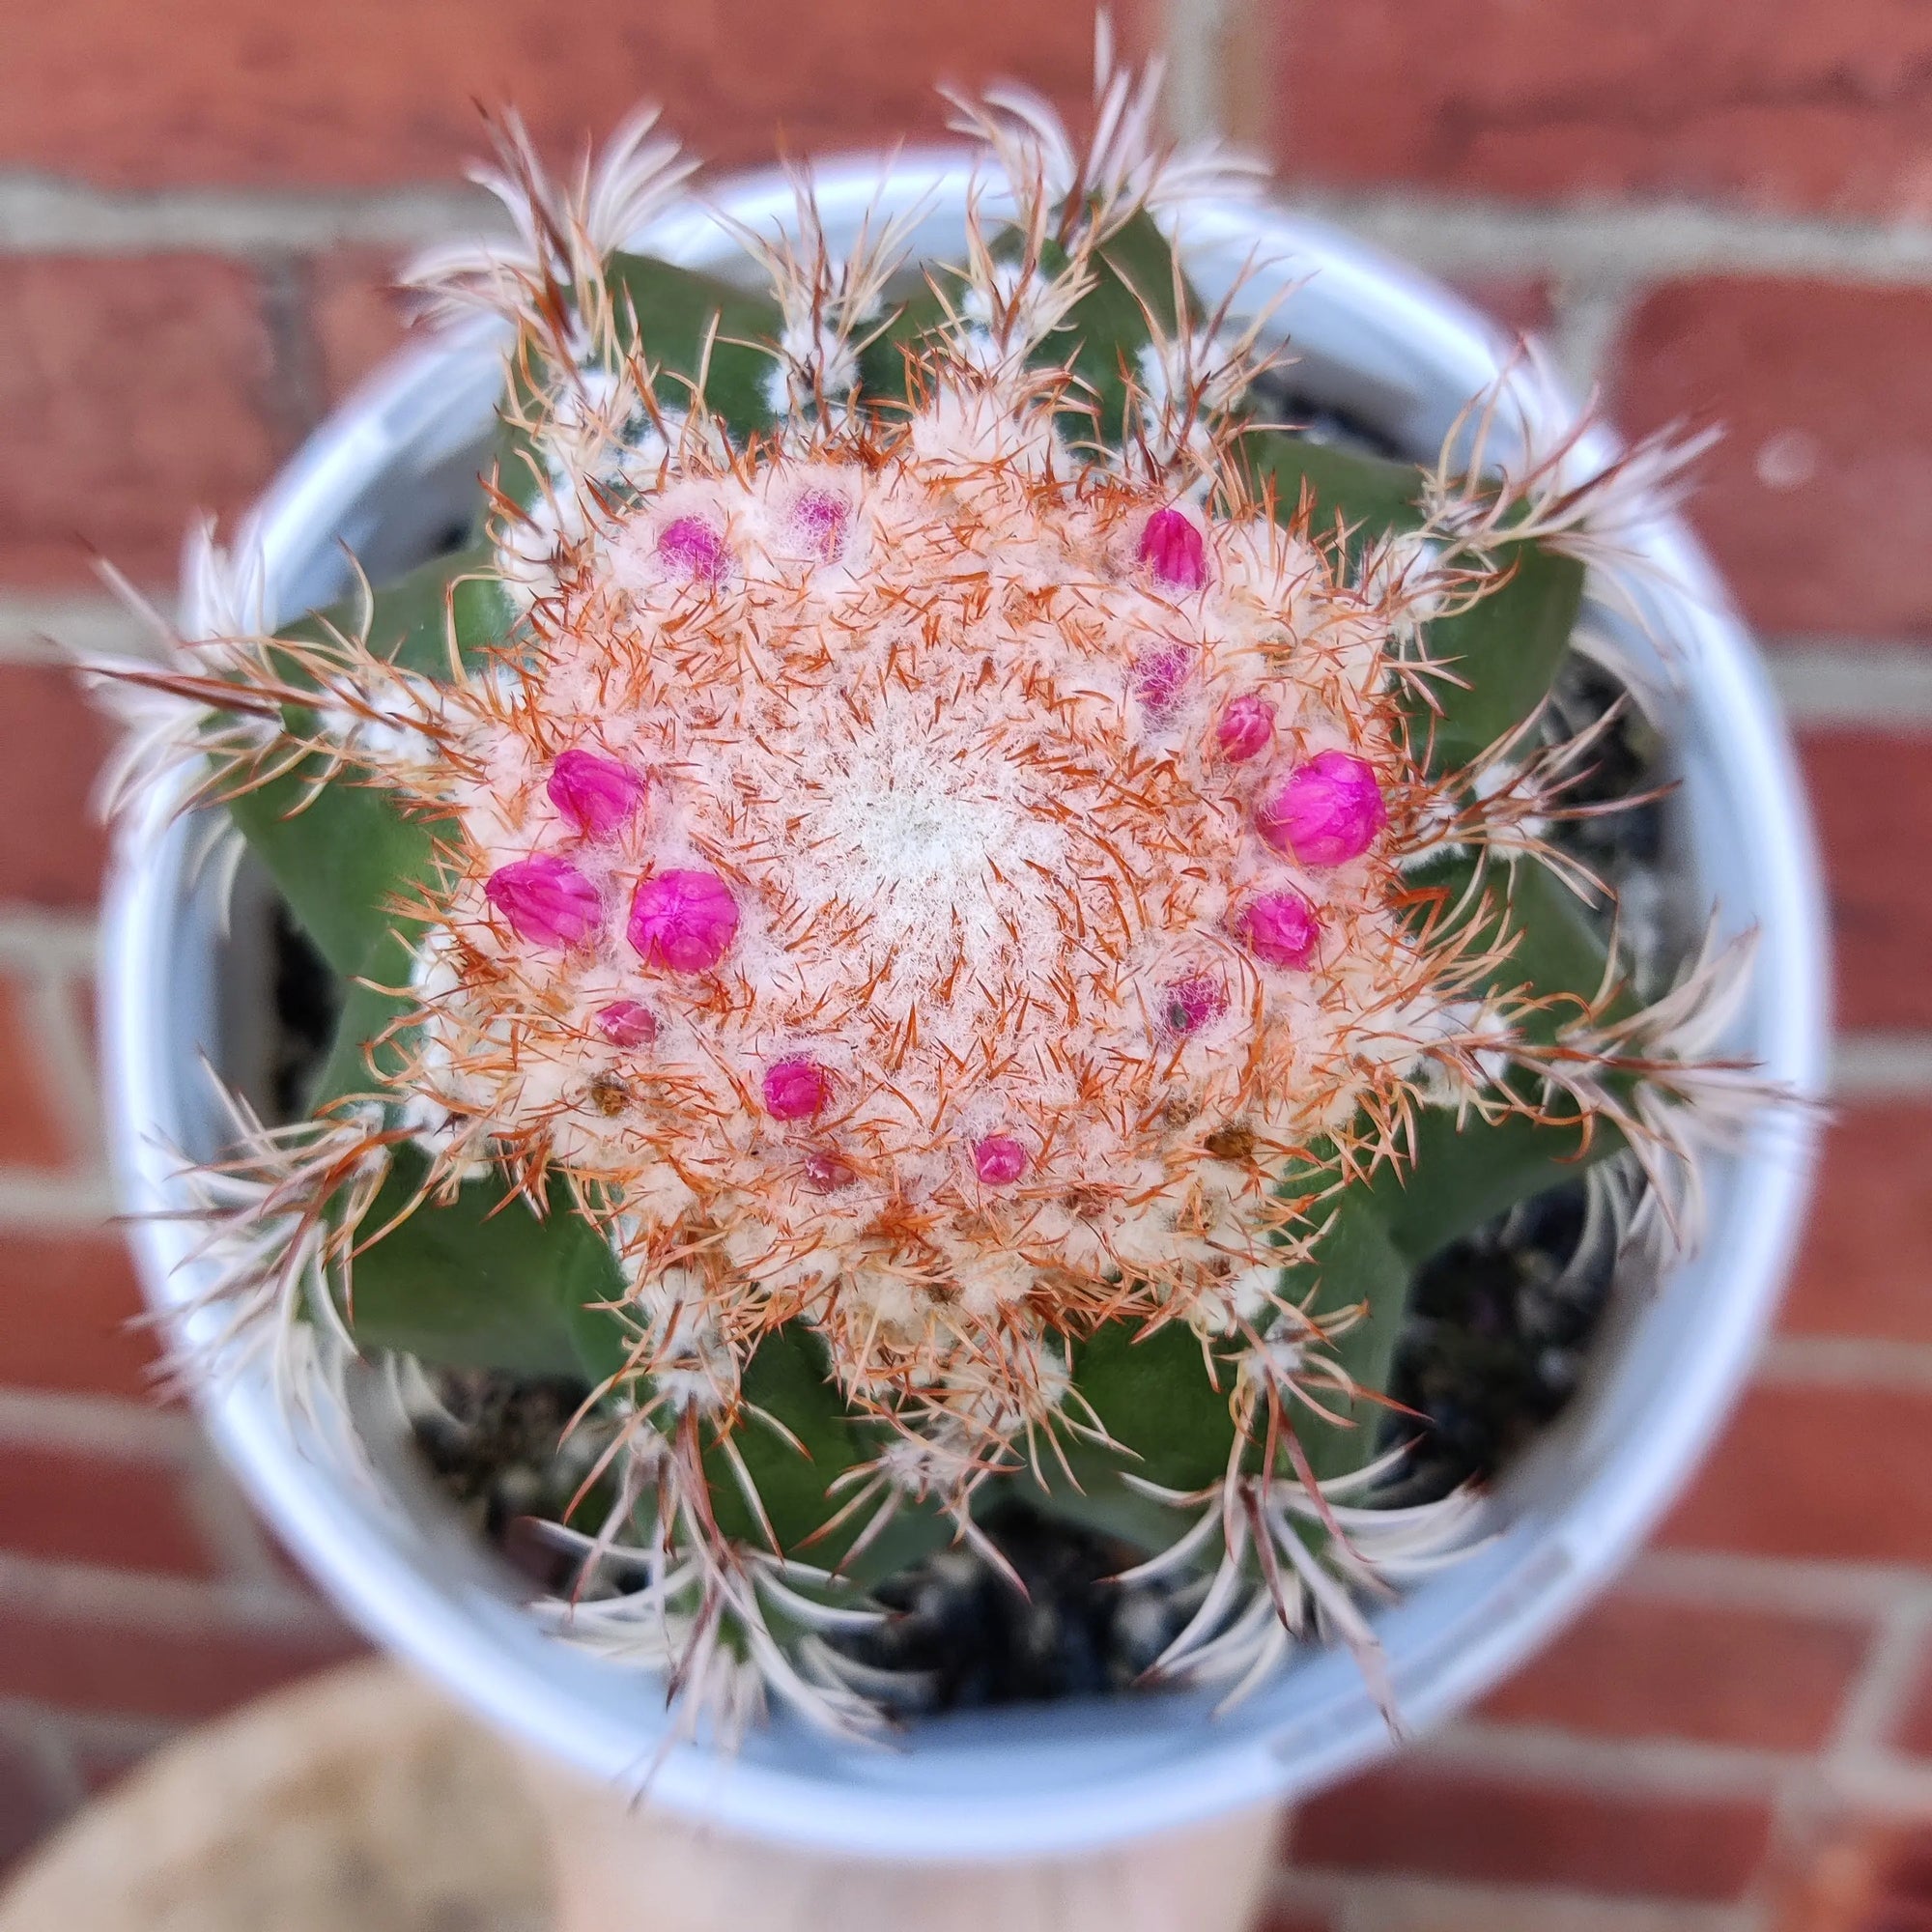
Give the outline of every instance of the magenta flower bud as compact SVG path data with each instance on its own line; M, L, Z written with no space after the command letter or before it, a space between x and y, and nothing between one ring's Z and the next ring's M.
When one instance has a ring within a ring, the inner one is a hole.
M850 509L845 499L834 492L822 489L809 489L801 494L793 507L792 518L796 531L804 547L825 562L836 561L844 547Z
M828 1096L828 1083L823 1069L808 1058L794 1057L774 1064L763 1075L762 1095L765 1111L773 1120L785 1121L809 1118L821 1110Z
M1311 964L1321 933L1315 908L1300 893L1283 887L1259 895L1239 911L1233 924L1251 952L1263 962L1271 966L1301 969Z
M814 1151L808 1154L803 1163L806 1181L817 1193L832 1193L851 1185L858 1176L850 1163L837 1153L826 1151Z
M1138 546L1138 559L1150 567L1155 580L1164 585L1182 590L1200 589L1206 582L1207 570L1204 539L1200 528L1180 510L1169 506L1153 512L1144 528Z
M652 874L640 881L633 896L627 929L630 943L646 963L680 973L695 974L710 970L729 952L739 925L739 910L726 883L710 871L672 869Z
M1171 716L1180 703L1193 668L1193 653L1183 644L1169 641L1144 651L1134 661L1132 678L1135 695L1152 719L1163 720Z
M1222 755L1231 763L1246 762L1266 752L1272 744L1275 730L1276 709L1272 702L1257 694L1248 693L1236 696L1223 709L1215 728L1216 741Z
M545 784L548 795L561 816L580 835L596 840L610 838L632 817L645 794L645 778L613 759L582 750L570 750L559 754Z
M1257 827L1267 843L1311 867L1335 867L1361 856L1386 822L1387 814L1373 769L1363 758L1332 750L1321 753L1298 768L1264 800L1257 813Z
M620 1000L601 1008L594 1015L595 1024L606 1039L620 1048L651 1044L656 1039L659 1030L657 1018L648 1009L634 1001Z
M1163 988L1160 1015L1167 1030L1178 1036L1190 1036L1220 1017L1227 1010L1228 997L1222 982L1208 974L1189 975L1170 982Z
M520 938L538 946L567 949L593 937L602 924L602 907L596 888L576 867L550 854L539 854L496 869L485 882L485 895Z
M997 1134L983 1137L973 1146L973 1160L979 1179L987 1186L1008 1185L1018 1179L1025 1172L1029 1163L1028 1153L1021 1142L1009 1136Z
M698 517L681 517L668 524L660 532L657 543L658 557L668 569L688 579L714 582L724 574L727 560L724 539L718 531Z

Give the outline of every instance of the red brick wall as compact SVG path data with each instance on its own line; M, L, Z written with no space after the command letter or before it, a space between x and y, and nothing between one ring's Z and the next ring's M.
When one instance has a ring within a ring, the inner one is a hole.
M1696 515L1768 642L1796 711L1832 871L1846 1046L1824 1201L1779 1336L1711 1467L1619 1590L1470 1719L1400 1764L1310 1804L1293 1827L1278 1924L1356 1931L1684 1926L1729 1932L1770 1923L1804 1850L1855 1819L1932 1804L1932 12L1911 0L1151 0L1132 23L1170 39L1181 121L1223 124L1270 149L1294 191L1537 326L1633 428L1689 413L1728 422ZM472 99L516 99L555 152L654 93L696 146L724 162L936 132L927 78L1016 72L1065 99L1085 88L1088 9L976 0L584 4L584 0L346 0L321 9L224 0L190 8L77 0L11 20L0 89L0 1859L167 1732L343 1647L339 1626L278 1560L183 1417L149 1405L129 1270L108 1233L86 1005L101 849L82 805L103 740L40 639L112 639L120 624L88 575L93 552L163 587L186 513L242 505L306 429L396 337L381 284L398 251L471 214L454 170L477 137Z
M1268 151L1293 191L1463 284L1543 285L1557 354L1634 430L1687 416L1727 428L1703 472L1692 515L1764 639L1795 717L1830 872L1843 1041L1821 1200L1778 1334L1712 1462L1620 1587L1467 1719L1399 1765L1319 1799L1293 1824L1281 1923L1338 1932L1847 1924L1818 1911L1810 1871L1932 1805L1932 12L1904 0L1248 0L1218 39L1193 32L1190 6L1168 16L1192 100Z

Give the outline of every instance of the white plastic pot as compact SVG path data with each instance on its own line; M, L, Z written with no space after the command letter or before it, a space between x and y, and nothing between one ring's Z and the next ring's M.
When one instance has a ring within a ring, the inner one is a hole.
M1391 1741L1346 1654L1309 1652L1259 1695L1218 1719L1203 1695L1176 1693L957 1715L918 1722L897 1750L833 1747L781 1716L730 1757L680 1746L657 1767L652 1796L672 1812L800 1845L886 1857L1019 1857L1089 1847L1311 1790L1388 1751ZM1543 1641L1628 1554L1695 1464L1738 1386L1779 1284L1805 1195L1810 1150L1789 1115L1776 1115L1713 1169L1708 1236L1699 1255L1620 1311L1582 1394L1494 1496L1495 1540L1378 1618L1402 1706L1419 1727L1466 1704ZM509 1731L602 1777L634 1777L656 1754L667 1723L662 1690L541 1635L481 1555L418 1499L386 1500L354 1485L287 1433L263 1384L247 1379L210 1400L209 1425L263 1511L353 1618ZM1753 990L1734 1045L1797 1093L1818 1092L1825 1063L1824 911L1799 779L1764 677L1720 585L1683 526L1663 521L1640 539L1662 571L1650 613L1682 692L1673 713L1690 871L1728 929L1755 923L1763 933ZM1187 266L1210 301L1254 254L1253 300L1298 282L1279 318L1298 355L1296 387L1430 456L1465 400L1496 376L1507 347L1486 322L1443 290L1325 228L1281 212L1205 206L1187 222ZM455 516L478 468L498 380L497 348L481 339L419 349L394 361L312 438L269 492L261 510L273 610L285 618L340 591L346 544L378 577L425 554ZM210 892L191 876L192 829L158 809L122 830L107 909L102 988L113 1133L125 1206L139 1214L181 1205L173 1146L210 1151L213 1120L199 1061L247 1023ZM940 258L958 251L967 164L945 156L897 162L883 197L889 209L927 202L920 245ZM163 1307L194 1293L191 1229L155 1219L134 1234L149 1296ZM727 274L742 258L715 220L694 212L644 238L657 253ZM879 187L876 163L848 163L821 174L821 207L836 247ZM717 198L744 223L788 218L790 193L775 174L729 183Z

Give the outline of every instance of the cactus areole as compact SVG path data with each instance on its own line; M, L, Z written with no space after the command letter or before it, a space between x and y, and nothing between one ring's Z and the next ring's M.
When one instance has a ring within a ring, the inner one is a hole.
M1241 185L1233 163L1149 146L1149 84L1103 71L1097 145L1080 157L1045 110L1013 95L960 109L1010 213L971 228L955 261L905 263L908 223L875 220L849 256L827 250L805 180L791 227L741 238L767 285L754 296L631 249L692 170L640 118L572 188L551 185L512 121L497 176L525 242L440 251L418 275L438 315L486 308L513 326L497 450L471 542L402 581L263 635L249 536L194 559L204 628L162 671L119 667L109 687L137 720L128 782L183 784L250 841L349 993L306 1123L239 1122L233 1157L197 1180L224 1270L208 1373L265 1339L322 1401L357 1352L584 1378L614 1432L559 1541L584 1557L561 1633L671 1671L693 1715L743 1719L768 1690L840 1730L876 1724L879 1700L822 1635L875 1613L867 1588L950 1539L984 1548L983 1511L1013 1490L1142 1544L1150 1565L1219 1577L1156 1674L1252 1685L1301 1641L1346 1640L1382 1695L1363 1601L1469 1542L1473 1499L1378 1513L1379 1395L1412 1270L1450 1238L1585 1164L1640 1236L1687 1234L1702 1126L1738 1093L1708 1061L1747 952L1711 948L1648 1005L1612 951L1602 890L1548 841L1586 751L1545 705L1593 572L1615 574L1618 526L1674 473L1662 443L1592 469L1579 438L1524 449L1502 393L1477 398L1435 467L1412 469L1298 441L1250 400L1273 337L1237 293L1208 312L1181 274L1190 197Z

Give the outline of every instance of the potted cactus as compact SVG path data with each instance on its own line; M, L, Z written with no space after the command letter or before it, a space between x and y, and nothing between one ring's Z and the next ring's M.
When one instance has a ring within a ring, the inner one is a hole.
M570 1481L537 1508L545 1629L668 1691L675 1736L756 1752L768 1704L845 1744L920 1727L922 1664L893 1651L910 1578L965 1561L1024 1596L1012 1514L1117 1553L1119 1577L1167 1594L1144 1678L1236 1704L1332 1641L1390 1724L1401 1721L1372 1611L1494 1533L1480 1490L1404 1491L1416 1427L1395 1355L1431 1260L1565 1189L1597 1254L1650 1281L1697 1235L1709 1147L1746 1122L1768 1090L1726 1031L1751 991L1752 942L1680 895L1656 937L1622 923L1586 830L1650 796L1649 775L1606 797L1597 775L1637 702L1614 618L1579 625L1586 599L1645 609L1643 520L1662 513L1683 451L1660 440L1621 455L1550 405L1532 358L1470 396L1429 464L1307 436L1284 419L1280 305L1236 276L1208 299L1190 277L1189 210L1238 222L1248 171L1151 146L1153 89L1103 69L1096 135L1083 153L1026 97L961 104L981 159L952 203L964 245L936 260L921 242L936 202L903 182L832 224L809 176L784 222L689 214L689 164L641 119L562 186L506 122L493 171L515 239L437 252L416 275L449 338L505 374L473 514L436 554L323 608L292 611L252 535L192 546L187 623L161 666L100 668L134 726L120 776L133 868L183 810L263 870L340 989L333 1037L287 1120L237 1099L162 1204L194 1219L190 1268L165 1289L197 1379L273 1390L252 1412L368 1460L390 1420L445 1406L451 1375L547 1379L573 1392L552 1418ZM694 218L729 233L736 273L708 274L650 242ZM1615 701L1559 702L1584 658Z

